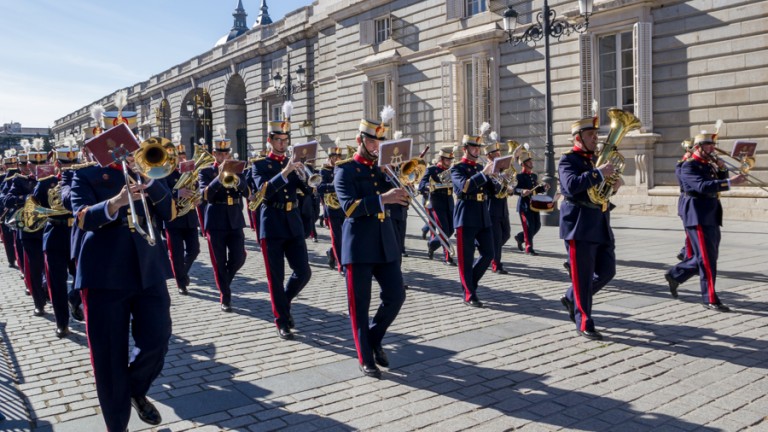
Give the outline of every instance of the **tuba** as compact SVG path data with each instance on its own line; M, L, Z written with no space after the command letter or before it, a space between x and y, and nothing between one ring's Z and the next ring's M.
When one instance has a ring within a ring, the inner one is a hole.
M16 215L16 221L19 227L25 232L36 232L44 228L48 218L55 216L62 216L71 214L68 210L64 209L57 210L43 207L30 195L26 199L23 206Z
M177 191L185 188L192 191L193 195L189 197L179 197L176 202L177 208L177 217L183 216L193 209L200 198L198 182L198 176L200 170L213 164L214 160L213 156L199 146L195 146L195 153L194 158L195 162L193 170L182 174L177 181L173 190Z
M615 186L619 181L625 165L624 158L617 150L618 145L628 132L637 129L641 126L641 122L633 114L618 108L610 108L608 111L608 116L611 120L611 128L605 143L596 163L597 167L609 162L614 166L614 174L606 178L598 185L591 187L588 191L588 196L593 203L602 206L604 211L607 207L609 201L614 192Z

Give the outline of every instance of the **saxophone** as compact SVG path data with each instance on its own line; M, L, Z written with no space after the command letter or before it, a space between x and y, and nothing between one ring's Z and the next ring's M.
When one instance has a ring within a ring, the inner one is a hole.
M609 162L614 166L614 173L606 178L598 185L591 187L588 191L588 196L593 203L602 206L604 211L607 207L610 198L614 193L615 186L619 181L625 165L624 157L617 150L618 145L627 133L632 130L637 129L641 126L641 122L633 114L618 108L610 108L607 113L611 121L611 128L605 143L596 163L597 167Z

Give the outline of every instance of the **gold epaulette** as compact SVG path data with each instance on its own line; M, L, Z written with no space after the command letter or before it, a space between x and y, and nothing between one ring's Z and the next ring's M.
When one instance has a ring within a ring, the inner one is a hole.
M9 177L5 176L7 177L2 181L9 181L16 177L16 176L20 174L19 173L15 173Z
M98 165L98 163L96 162L84 162L86 163L76 164L72 165L71 168L73 170L77 170L88 167L96 165Z
M348 163L354 160L353 158L348 158L337 162L336 164L336 168L337 167L344 164Z
M571 149L568 150L563 152L562 154L565 155L572 154L573 152L573 150Z
M47 176L43 178L36 180L40 183L51 178L57 177L56 176L52 174L52 175Z
M254 158L250 158L249 157L248 162L252 163L257 161L261 158L255 157Z

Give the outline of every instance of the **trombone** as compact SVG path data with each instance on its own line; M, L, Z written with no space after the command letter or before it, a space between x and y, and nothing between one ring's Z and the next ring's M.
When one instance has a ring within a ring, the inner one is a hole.
M163 178L171 174L176 168L178 157L178 151L171 141L165 138L152 137L141 142L139 149L134 152L134 171L138 173L137 180L133 180L129 173L127 154L113 157L121 162L126 188L130 189L131 182L143 186L142 176L155 180ZM145 193L142 188L139 192L146 220L146 228L142 227L138 219L133 199L129 198L130 216L131 225L152 247L157 243L154 231L154 226L149 209Z
M756 161L754 156L733 157L730 153L717 147L713 147L716 154L711 154L712 162L715 163L720 160L725 164L728 170L735 174L741 174L752 184L767 192L768 192L767 185L756 177L748 172L755 166ZM718 154L735 159L739 164L738 166L729 162L723 158L718 157Z
M445 233L423 205L416 195L413 185L422 178L426 170L426 164L423 159L415 158L407 161L399 165L399 167L394 169L388 165L384 165L384 169L390 180L396 187L404 189L409 196L412 206L417 214L428 227L431 232L437 237L442 247L448 251L450 258L456 255L455 250Z

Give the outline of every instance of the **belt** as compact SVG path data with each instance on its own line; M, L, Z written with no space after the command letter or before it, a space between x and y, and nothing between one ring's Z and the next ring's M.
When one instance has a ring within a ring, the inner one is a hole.
M718 198L718 194L717 193L711 194L702 194L695 192L685 192L686 195L693 198L708 198L712 199L714 198Z
M123 226L127 226L131 227L133 224L131 217L127 216L128 217L122 217L101 226L101 228L107 228ZM146 224L146 219L142 216L137 216L137 220L139 224L144 228ZM153 221L154 223L154 218Z
M430 193L433 195L439 195L452 196L452 189L448 188L444 188L442 189L436 189Z
M284 211L289 212L294 209L298 208L298 201L292 201L294 202L281 203L283 202L277 203L267 203L268 206L281 210L286 210Z
M568 198L565 199L565 200L577 206L582 207L594 209L597 209L603 211L603 206L593 203L589 201L578 201Z
M484 201L486 197L485 194L481 193L473 194L467 194L462 192L457 195L457 198L461 200L476 201L480 202Z
M48 219L48 223L53 226L63 226L72 227L74 222L74 217L68 217L70 218L60 219L50 218Z
M227 199L225 200L220 200L212 201L211 204L219 204L232 206L230 205L236 205L241 200L237 199L236 201L234 197L227 197Z

